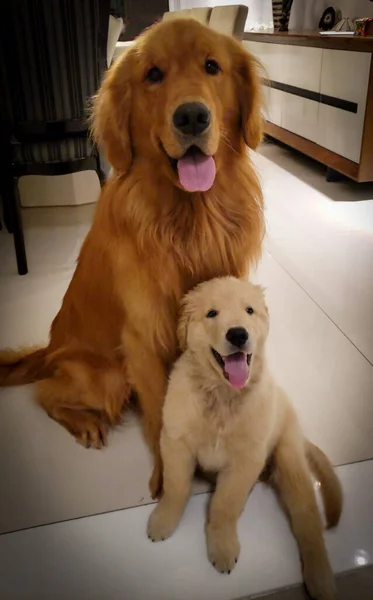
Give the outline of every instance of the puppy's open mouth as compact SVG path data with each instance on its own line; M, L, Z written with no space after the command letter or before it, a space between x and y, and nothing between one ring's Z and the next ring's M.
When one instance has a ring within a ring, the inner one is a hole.
M245 385L248 379L252 354L247 354L243 352L237 352L224 357L218 353L215 349L211 348L213 356L223 371L224 376L233 388L240 389Z
M203 153L197 146L193 145L189 148L181 158L175 159L168 155L162 144L160 145L168 158L172 168L178 175L179 181L183 188L189 192L206 191L211 188L215 180L216 170L214 158Z

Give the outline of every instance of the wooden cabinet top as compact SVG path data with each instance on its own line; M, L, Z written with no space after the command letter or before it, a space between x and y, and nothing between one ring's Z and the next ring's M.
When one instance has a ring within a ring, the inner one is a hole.
M373 36L360 36L342 35L334 36L322 35L317 31L303 31L273 32L264 31L262 32L245 32L243 36L243 41L253 41L280 44L306 46L340 50L367 52L373 53Z

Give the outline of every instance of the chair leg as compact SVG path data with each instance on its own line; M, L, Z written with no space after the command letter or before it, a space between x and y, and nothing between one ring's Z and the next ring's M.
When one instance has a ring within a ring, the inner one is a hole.
M97 165L96 170L100 183L101 188L104 184L106 180L106 176L102 169L101 170L101 166L99 154L97 151L96 163Z
M18 187L18 180L14 178L13 183L14 205L13 231L15 250L16 254L18 271L19 275L24 275L28 273L28 269L22 221L20 206L20 201Z
M12 219L11 216L10 204L12 197L12 160L11 153L10 136L8 132L0 131L0 161L3 167L0 176L0 194L2 199L3 211L3 218L6 229L9 233L13 233Z
M3 200L3 213L4 223L6 228L9 233L13 234L13 228L11 220L11 216L9 210L8 202L4 199Z
M21 215L18 188L18 181L9 176L2 190L4 211L4 220L7 228L13 235L18 271L19 275L24 275L28 273L27 261Z

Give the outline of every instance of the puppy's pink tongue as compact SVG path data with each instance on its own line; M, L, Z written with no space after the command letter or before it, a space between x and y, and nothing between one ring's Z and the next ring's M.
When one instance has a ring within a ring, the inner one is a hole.
M232 387L239 389L245 385L248 378L249 372L249 367L247 363L247 355L241 352L239 352L223 358L224 364L224 370Z
M178 160L177 166L180 184L189 192L202 191L206 191L212 187L215 178L216 170L214 159L210 156L206 156L201 153L199 154L187 155Z

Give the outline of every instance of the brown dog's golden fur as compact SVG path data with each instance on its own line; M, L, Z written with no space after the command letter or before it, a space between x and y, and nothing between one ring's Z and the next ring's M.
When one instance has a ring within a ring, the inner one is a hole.
M97 140L103 144L114 172L103 188L92 227L83 245L75 272L61 308L52 325L48 347L32 353L2 354L0 360L0 384L4 386L38 381L37 399L50 416L62 424L84 445L99 447L105 442L106 426L118 419L132 389L137 393L143 414L144 431L155 457L156 465L150 485L154 495L160 487L161 475L159 448L162 408L169 369L177 355L176 324L180 297L197 283L221 275L243 276L260 255L263 232L262 193L245 146L256 148L261 138L261 102L256 61L233 39L219 34L193 21L184 20L160 23L146 32L107 73L95 103L92 128ZM189 193L182 189L168 157L177 159L184 153L172 125L172 115L176 107L186 101L201 101L210 109L212 121L204 140L204 152L214 156L217 172L214 184L208 192ZM155 65L163 70L165 80L155 84L146 80L146 72ZM207 57L219 61L222 70L215 76L208 75L204 68Z

